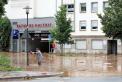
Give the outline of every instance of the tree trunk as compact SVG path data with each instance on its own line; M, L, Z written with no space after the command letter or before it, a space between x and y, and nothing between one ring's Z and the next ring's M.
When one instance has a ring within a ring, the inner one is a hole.
M121 56L122 54L122 39L120 39L121 41Z
M63 56L63 44L60 44L61 54L59 55Z
M63 44L60 44L60 51L61 49L60 58L61 58L60 61L60 69L63 73L64 70L63 65Z

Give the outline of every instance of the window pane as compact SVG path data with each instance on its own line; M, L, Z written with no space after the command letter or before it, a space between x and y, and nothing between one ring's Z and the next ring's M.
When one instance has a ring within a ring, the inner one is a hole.
M82 41L78 40L80 41L76 41L76 49L86 49L86 40L80 40Z
M80 21L80 29L86 29L86 21Z
M68 8L74 8L74 6L75 5L72 4L68 5Z
M71 48L71 44L65 44L64 48Z
M94 13L98 11L98 3L97 2L93 2L92 4L91 2L91 12L95 12Z
M103 9L107 8L108 6L109 8L109 3L107 2L103 2Z
M92 49L103 49L103 41L101 40L93 40L92 43Z
M97 29L98 27L98 21L97 20L93 20L92 19L91 24L92 29Z
M67 12L74 12L74 4L69 4L65 5L67 9Z
M86 3L82 3L80 4L81 8L81 12L86 12Z
M97 21L92 21L92 26L97 26Z

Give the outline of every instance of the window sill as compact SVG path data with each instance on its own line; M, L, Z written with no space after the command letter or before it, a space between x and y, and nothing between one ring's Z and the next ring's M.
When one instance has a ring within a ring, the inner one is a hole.
M79 13L86 13L86 11L82 11Z
M86 29L80 29L80 31L86 31Z
M98 31L98 29L91 29L91 31Z

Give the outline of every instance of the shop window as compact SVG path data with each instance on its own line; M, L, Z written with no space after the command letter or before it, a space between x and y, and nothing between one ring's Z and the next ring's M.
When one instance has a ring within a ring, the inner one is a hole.
M100 48L100 50L103 49L103 40L92 40L92 49L94 49L99 50Z
M86 43L87 45L86 40L77 40L76 43L76 49L86 49L87 48Z
M71 44L65 44L64 48L70 49L71 48L72 48Z

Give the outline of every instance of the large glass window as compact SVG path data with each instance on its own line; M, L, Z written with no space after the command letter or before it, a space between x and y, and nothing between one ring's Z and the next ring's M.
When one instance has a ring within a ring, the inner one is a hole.
M103 49L103 40L92 40L92 49Z
M86 12L86 3L80 3L80 11L82 12Z
M93 30L97 30L98 28L98 20L92 20L91 23L91 29Z
M93 13L97 13L98 11L98 3L96 2L92 2L91 5L91 12Z
M80 30L86 30L86 21L84 20L79 22L81 23L79 24L80 26Z
M64 48L68 48L68 49L72 48L71 44L65 44Z
M87 48L87 44L86 40L77 40L76 43L76 49L86 49Z

